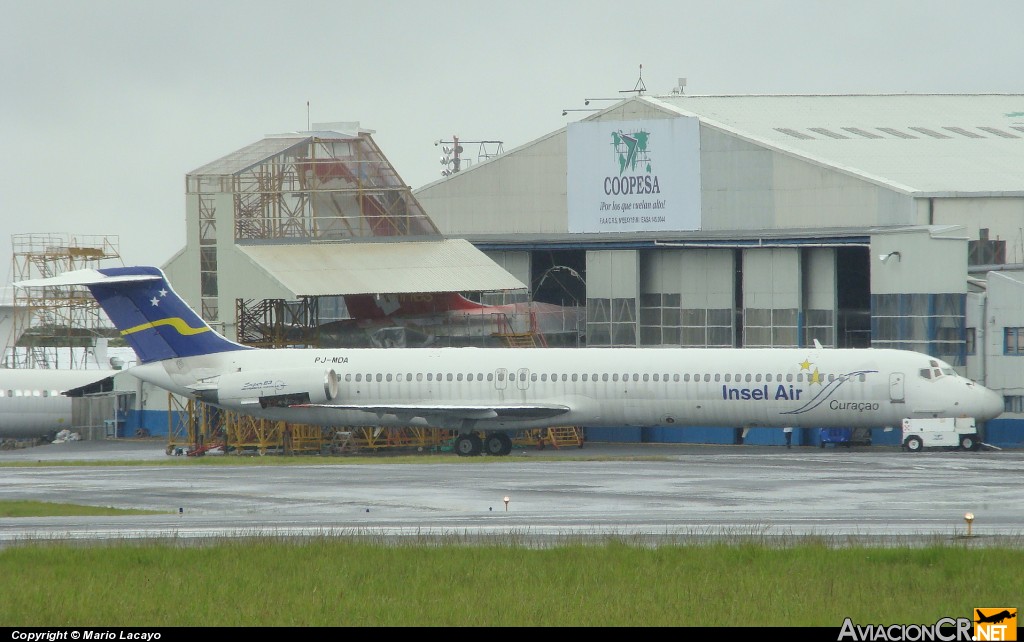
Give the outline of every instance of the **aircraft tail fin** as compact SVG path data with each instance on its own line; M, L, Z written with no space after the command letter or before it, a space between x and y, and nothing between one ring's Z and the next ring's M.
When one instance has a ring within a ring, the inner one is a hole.
M144 266L76 270L53 277L24 281L13 284L21 288L86 286L125 340L129 343L142 364L167 359L247 349L251 348L226 339L216 332L173 291L164 274L160 268Z

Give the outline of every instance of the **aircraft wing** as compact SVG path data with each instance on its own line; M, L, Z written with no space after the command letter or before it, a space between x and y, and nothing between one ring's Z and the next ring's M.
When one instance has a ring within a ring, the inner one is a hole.
M571 410L569 406L557 404L525 404L496 406L492 405L451 404L299 404L292 407L333 409L351 411L362 411L376 414L377 416L392 415L403 421L420 418L433 425L446 425L464 420L502 419L511 421L520 420L526 421L553 417L567 413Z

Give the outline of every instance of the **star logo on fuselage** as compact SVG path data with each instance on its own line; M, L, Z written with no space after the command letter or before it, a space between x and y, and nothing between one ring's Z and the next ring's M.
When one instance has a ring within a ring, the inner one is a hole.
M822 385L822 378L819 371L816 367L811 374L810 383L815 384Z
M811 369L814 364L805 358L805 360L799 364L802 371L808 371L808 382L811 384L815 384L822 385L822 377L820 372L816 366L813 371Z

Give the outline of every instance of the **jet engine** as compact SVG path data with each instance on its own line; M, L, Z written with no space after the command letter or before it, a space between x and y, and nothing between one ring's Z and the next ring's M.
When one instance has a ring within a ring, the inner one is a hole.
M197 391L196 396L201 401L217 405L242 407L258 405L263 408L274 407L285 407L296 404L315 403L327 403L338 396L338 377L334 369L302 368L271 370L257 370L228 373L220 376L214 387Z

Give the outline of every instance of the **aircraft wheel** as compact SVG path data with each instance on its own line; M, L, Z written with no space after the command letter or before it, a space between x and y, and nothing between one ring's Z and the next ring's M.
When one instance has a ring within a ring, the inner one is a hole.
M472 456L479 455L482 450L482 444L480 438L475 434L460 434L455 441L455 451L460 456Z
M919 437L915 436L909 436L906 440L904 445L906 449L911 452L920 452L923 448L923 442Z
M497 456L502 456L507 455L511 452L512 444L510 437L505 432L496 432L488 435L484 443L488 455Z
M960 447L964 450L968 450L970 451L977 450L979 446L977 439L974 435L962 435L960 438Z

